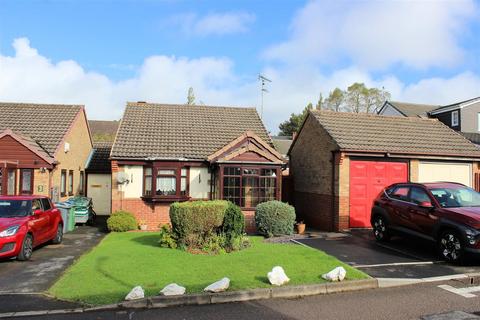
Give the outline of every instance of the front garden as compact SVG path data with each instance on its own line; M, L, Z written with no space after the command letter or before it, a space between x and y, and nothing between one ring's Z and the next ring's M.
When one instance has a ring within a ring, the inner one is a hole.
M238 232L239 217L238 211L232 209L231 204L218 202L213 205L198 202L192 206L185 204L175 205L171 211L172 229L163 228L161 233L143 232L112 232L93 250L85 255L64 274L49 292L58 298L97 305L121 301L133 287L139 285L144 288L146 296L158 295L160 290L171 282L186 287L187 293L200 293L208 285L224 277L231 279L229 291L242 289L271 287L266 275L275 266L282 266L290 280L289 285L309 284L325 282L320 276L338 266L343 266L347 272L346 280L369 278L365 274L320 251L299 245L273 243L265 242L263 236L254 236L246 237ZM284 232L284 225L290 233L290 223L270 224L267 218L256 219L268 237ZM263 217L272 217L271 212L264 213ZM277 203L271 207L280 210ZM269 211L269 205L262 208ZM225 213L219 215L219 210ZM201 210L204 214L198 215Z

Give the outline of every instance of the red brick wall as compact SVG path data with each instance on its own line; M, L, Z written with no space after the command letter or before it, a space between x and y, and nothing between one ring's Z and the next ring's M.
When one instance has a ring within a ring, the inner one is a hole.
M248 233L255 233L256 231L254 216L255 216L255 211L242 211L244 215L245 219L245 231Z
M332 195L321 194L302 192L295 192L295 207L297 215L297 221L303 220L307 227L310 227L321 230L330 231L334 231L334 215L332 211Z
M141 199L125 199L121 200L116 200L112 201L112 212L119 210L129 211L129 212L133 213L139 223L143 223L147 224L149 230L158 230L160 225L166 224L170 223L169 215L169 211L170 203L153 204L146 202Z

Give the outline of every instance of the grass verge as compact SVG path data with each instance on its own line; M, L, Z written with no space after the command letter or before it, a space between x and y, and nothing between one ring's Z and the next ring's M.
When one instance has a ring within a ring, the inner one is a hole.
M156 295L165 285L174 282L187 288L187 293L201 292L206 286L226 276L231 279L230 290L267 287L271 287L266 275L274 266L281 265L291 280L289 284L293 285L319 283L325 282L320 276L338 266L343 266L347 271L347 280L369 278L366 274L345 264L321 251L293 244L282 244L264 243L262 237L250 237L252 245L250 248L237 252L217 255L195 255L179 250L160 248L158 244L159 235L155 233L134 232L136 233L111 233L95 248L84 256L66 271L64 275L50 288L49 293L60 299L82 302L95 305L111 303L121 301L133 286L140 285L145 289L147 296Z

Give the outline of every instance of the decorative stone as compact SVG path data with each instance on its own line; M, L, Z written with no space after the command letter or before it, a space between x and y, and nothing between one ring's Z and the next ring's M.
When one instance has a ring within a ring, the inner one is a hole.
M331 282L339 281L343 281L346 275L346 271L343 267L339 266L341 267L337 267L329 272L323 275L322 274L322 278L328 281L333 281Z
M267 274L267 276L269 280L272 285L280 286L285 284L289 282L290 279L287 276L283 268L279 266L275 266L272 270L272 271Z
M179 284L173 283L164 287L160 292L160 294L167 296L170 296L181 295L185 294L186 288L178 285Z
M226 277L208 286L203 290L206 292L213 292L213 293L226 291L229 287L230 281L230 279Z
M125 298L125 300L129 301L130 300L134 300L144 298L144 291L142 287L140 286L136 286L131 290Z

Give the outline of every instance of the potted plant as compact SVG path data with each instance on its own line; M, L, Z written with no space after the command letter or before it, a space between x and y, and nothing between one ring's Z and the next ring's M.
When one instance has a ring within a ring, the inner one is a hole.
M140 230L142 231L146 231L148 228L148 226L144 220L141 220L139 226L140 224Z
M306 226L304 222L303 221L299 221L301 222L296 223L297 233L300 234L304 234Z

